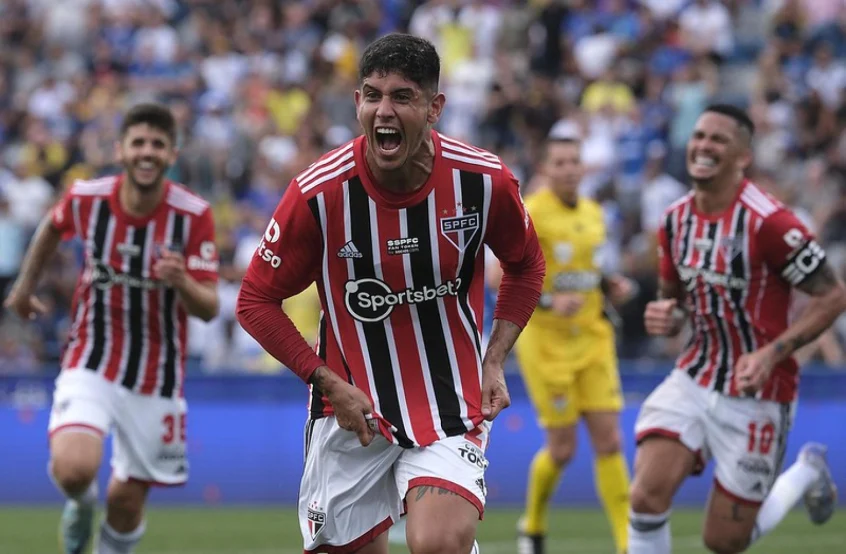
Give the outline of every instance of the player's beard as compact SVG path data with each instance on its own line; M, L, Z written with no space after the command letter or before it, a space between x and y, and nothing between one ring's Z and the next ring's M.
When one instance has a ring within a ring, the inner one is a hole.
M163 182L167 167L157 160L141 160L128 164L124 164L124 169L128 179L134 188L140 192L145 193L152 193L159 190ZM150 170L143 170L138 167L142 162L152 162L153 166ZM147 173L153 176L145 175Z

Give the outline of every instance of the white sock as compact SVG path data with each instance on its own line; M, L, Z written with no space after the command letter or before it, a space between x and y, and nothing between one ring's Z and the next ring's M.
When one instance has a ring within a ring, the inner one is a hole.
M797 503L809 488L819 477L819 469L799 460L778 477L772 489L762 505L757 516L751 539L754 542L774 529Z
M669 521L670 511L660 514L641 514L630 512L628 530L628 554L671 554L671 537Z
M92 554L132 554L134 548L141 539L145 531L146 526L144 521L134 530L128 533L120 533L112 528L104 519L100 527L97 543Z

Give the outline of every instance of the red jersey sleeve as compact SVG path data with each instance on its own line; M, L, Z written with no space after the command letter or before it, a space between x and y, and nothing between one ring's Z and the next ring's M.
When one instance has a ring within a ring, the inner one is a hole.
M59 202L53 207L50 213L51 222L53 226L61 235L63 240L69 239L79 232L75 227L73 212L73 205L74 197L70 192L66 192Z
M501 183L493 187L489 219L486 236L486 242L500 262L503 269L503 276L499 289L494 317L510 321L521 327L525 327L539 300L545 272L545 263L536 232L520 195L519 182L509 169L503 165Z
M282 301L301 292L318 278L323 249L321 232L296 183L291 183L277 207L243 279L236 311L240 324L250 334L272 355L306 382L313 372L324 363L314 352L283 310Z
M186 265L188 274L198 281L218 282L219 261L218 252L216 247L214 221L211 208L207 208L191 225L189 238L185 249Z
M798 286L824 266L826 254L813 235L791 210L781 209L765 218L756 236L756 241L767 265L791 286Z
M668 283L674 283L678 282L678 276L677 269L673 261L672 256L671 248L667 231L667 224L672 216L671 212L665 213L665 224L659 227L657 235L658 241L657 247L658 251L659 277L664 281Z

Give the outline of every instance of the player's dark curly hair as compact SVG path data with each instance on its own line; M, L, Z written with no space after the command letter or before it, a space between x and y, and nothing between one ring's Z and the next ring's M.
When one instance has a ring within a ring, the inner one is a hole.
M390 73L395 73L417 84L422 88L433 92L438 90L440 67L440 58L433 44L425 39L406 34L394 33L384 36L371 43L365 50L361 58L359 66L359 83L374 73L380 76L384 76Z
M175 119L171 111L164 105L153 103L142 103L134 106L127 112L122 122L120 130L120 135L123 139L130 127L141 124L146 124L167 134L173 144L176 140L176 124Z

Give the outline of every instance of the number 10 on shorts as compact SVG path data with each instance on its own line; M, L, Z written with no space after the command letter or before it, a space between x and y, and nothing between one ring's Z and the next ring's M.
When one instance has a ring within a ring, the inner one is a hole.
M176 438L176 434L178 429L180 443L186 443L186 418L187 414L169 414L164 417L162 421L165 431L161 438L162 442L165 444L172 444Z
M768 422L760 426L755 422L750 422L748 426L749 435L748 440L748 452L753 453L757 452L763 455L768 455L771 449L775 434L774 426L772 422Z

